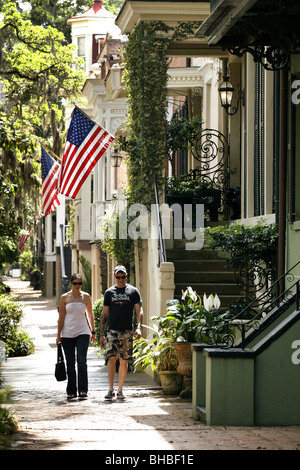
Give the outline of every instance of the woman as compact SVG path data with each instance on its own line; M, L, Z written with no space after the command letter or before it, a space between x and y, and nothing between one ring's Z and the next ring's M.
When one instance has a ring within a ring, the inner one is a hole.
M81 274L73 274L71 277L71 290L60 297L59 310L58 329L56 342L57 344L61 342L65 353L67 368L68 383L67 384L67 398L72 399L77 397L77 390L79 394L79 398L87 398L88 389L87 356L87 352L91 334L91 343L95 342L94 320L90 295L84 292L81 292L82 278ZM77 363L78 381L76 381L75 354L77 350Z

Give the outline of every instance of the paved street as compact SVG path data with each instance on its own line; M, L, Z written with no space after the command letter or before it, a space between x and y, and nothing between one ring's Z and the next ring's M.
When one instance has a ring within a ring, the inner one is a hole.
M103 398L108 389L107 373L103 358L98 357L96 347L90 347L88 359L89 373L89 399L67 402L65 392L66 382L57 382L54 377L54 368L56 360L56 348L55 344L57 313L55 301L43 298L40 292L31 290L26 282L10 280L6 282L18 294L24 305L25 316L23 326L34 338L36 349L35 353L26 357L8 359L2 367L6 385L10 385L14 391L14 403L8 406L15 414L19 421L20 429L12 439L13 450L73 450L140 451L145 450L160 451L235 450L300 450L300 427L234 427L218 426L210 427L192 419L191 401L163 395L159 386L145 374L129 372L124 392L127 398L125 402L114 401L108 404Z

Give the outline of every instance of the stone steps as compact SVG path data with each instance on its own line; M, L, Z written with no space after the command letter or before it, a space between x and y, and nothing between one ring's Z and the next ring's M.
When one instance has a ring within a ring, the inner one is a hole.
M175 240L173 250L167 250L167 259L174 263L175 271L175 298L181 299L182 291L185 291L189 285L202 297L205 292L206 295L217 294L221 301L221 307L225 307L242 297L242 293L235 281L234 273L233 269L226 267L228 256L209 249L193 250L185 250L185 244L183 240Z

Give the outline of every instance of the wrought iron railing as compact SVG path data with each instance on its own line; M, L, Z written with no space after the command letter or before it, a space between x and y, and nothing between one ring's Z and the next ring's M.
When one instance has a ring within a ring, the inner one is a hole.
M228 181L229 148L227 139L220 131L213 129L203 129L194 139L192 143L192 147L191 151L194 158L200 164L190 171L195 179L199 179L203 182L218 185L227 185Z
M265 263L261 260L256 260L250 259L246 256L242 260L240 252L236 258L234 251L231 254L231 259L237 263L233 263L234 277L236 284L240 289L246 303L252 302L259 304L258 296L260 292L268 293L272 295L270 288L273 284L276 278L276 268L271 262ZM263 295L262 302L265 303L265 298Z
M200 184L206 186L205 193L201 189L199 195L205 196L206 200L205 206L212 206L214 215L213 219L217 220L219 215L228 216L228 204L231 202L228 200L229 180L230 171L229 170L229 146L227 138L222 133L215 129L209 129L207 128L202 130L196 135L191 143L191 152L197 164L193 169L188 172L187 177L199 181ZM208 191L211 191L209 195Z
M272 313L272 320L276 319L286 311L292 303L296 303L296 309L300 309L300 277L295 281L296 269L300 267L300 260L297 263L278 279L258 297L235 314L233 313L234 308L230 307L221 311L212 321L206 323L200 327L197 337L199 342L212 346L223 348L239 347L243 349L248 345L261 330L262 326L262 320ZM241 331L241 338L237 342L237 331ZM247 332L251 330L251 335L246 337ZM281 286L288 284L285 288Z
M177 169L181 177L188 181L193 180L197 182L198 186L195 186L195 193L193 199L194 203L204 204L210 220L217 221L220 215L224 219L236 219L240 218L241 201L241 190L240 186L230 187L230 155L229 144L226 136L216 129L205 128L204 129L198 128L190 139L191 152L195 163L194 167L185 173L177 161ZM174 161L171 159L174 174L175 174Z

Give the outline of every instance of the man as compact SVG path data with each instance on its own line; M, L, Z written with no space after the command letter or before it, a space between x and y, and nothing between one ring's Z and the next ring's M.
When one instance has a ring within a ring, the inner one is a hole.
M143 314L142 305L142 300L139 291L131 285L126 283L127 277L127 272L125 266L117 265L114 270L114 276L116 280L116 284L107 290L104 295L103 310L101 317L100 335L100 345L106 347L106 354L108 361L107 365L109 384L109 390L105 398L111 400L114 396L114 381L116 369L116 362L119 357L120 360L119 373L119 381L118 385L117 398L124 399L123 388L128 368L128 361L132 356L133 336L138 340L141 336L141 330ZM137 328L133 334L133 315L134 309L136 314ZM105 341L104 332L107 324L107 334Z

